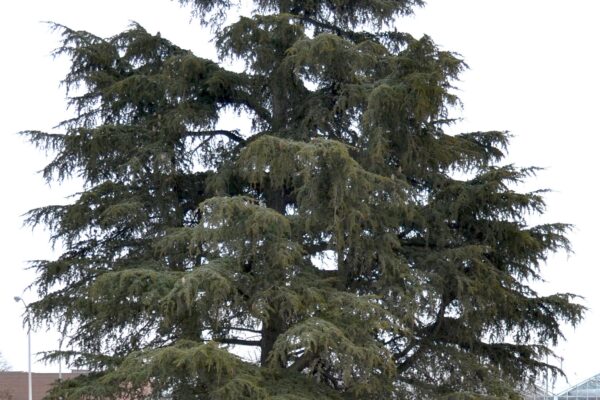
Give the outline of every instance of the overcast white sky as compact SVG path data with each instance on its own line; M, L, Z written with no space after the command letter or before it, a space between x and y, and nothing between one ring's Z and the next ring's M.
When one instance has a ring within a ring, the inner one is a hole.
M568 257L563 254L553 257L543 271L546 283L540 286L541 292L568 291L585 296L584 302L590 309L584 322L576 329L564 327L566 338L555 350L564 358L563 366L571 384L600 372L597 331L600 326L600 300L596 255L600 217L597 206L598 116L600 85L599 25L600 2L589 0L430 0L428 5L413 17L400 21L397 28L419 36L425 32L445 49L460 52L470 66L458 84L464 105L458 130L510 130L515 137L510 148L510 160L520 165L534 165L548 168L528 184L527 188L550 188L554 190L547 198L549 208L542 221L574 223L577 228L570 236L576 253ZM53 60L49 53L57 46L59 37L40 22L49 20L104 36L115 35L135 19L152 33L159 31L167 39L204 57L214 57L214 51L187 10L170 0L31 0L0 2L0 169L1 178L0 242L2 258L0 273L0 351L15 370L27 370L26 332L21 321L22 305L13 302L13 296L21 295L29 302L36 295L24 289L33 279L33 273L25 270L27 260L50 257L51 253L45 233L22 228L21 214L33 207L62 202L76 187L48 187L36 173L45 163L44 157L14 133L27 129L49 130L66 116L64 92L58 85L69 66L65 59ZM33 334L33 352L56 348L57 333L40 331ZM57 366L34 363L34 371L57 371ZM566 382L556 382L556 391L567 388Z

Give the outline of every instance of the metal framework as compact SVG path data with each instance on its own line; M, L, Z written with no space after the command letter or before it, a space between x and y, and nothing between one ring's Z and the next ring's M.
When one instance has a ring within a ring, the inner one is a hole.
M600 373L572 387L557 395L545 393L537 387L524 395L524 400L600 400Z

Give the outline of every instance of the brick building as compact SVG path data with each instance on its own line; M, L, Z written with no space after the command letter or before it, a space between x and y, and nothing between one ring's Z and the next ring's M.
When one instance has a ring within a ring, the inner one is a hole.
M0 400L28 400L28 373L17 371L8 371L4 372L0 372ZM32 373L32 400L41 400L45 395L52 385L59 377L59 373ZM71 379L81 374L81 372L62 373L62 379Z

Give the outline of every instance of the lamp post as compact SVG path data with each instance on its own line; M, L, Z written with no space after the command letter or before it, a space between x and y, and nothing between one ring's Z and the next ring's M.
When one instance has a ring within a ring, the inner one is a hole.
M31 358L31 321L29 315L27 316L28 324L28 400L32 400L32 381ZM27 305L21 297L15 295L14 300L17 302L21 302L24 306L27 311Z

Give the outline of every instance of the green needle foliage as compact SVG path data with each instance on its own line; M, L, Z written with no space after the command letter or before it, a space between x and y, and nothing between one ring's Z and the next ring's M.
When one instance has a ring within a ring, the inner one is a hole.
M561 337L560 321L577 324L583 311L570 294L539 295L531 287L549 253L569 248L564 224L528 226L526 216L544 212L543 192L521 193L514 187L536 171L502 163L509 136L504 132L444 133L451 121L447 110L458 103L452 84L466 65L453 53L440 50L429 37L416 38L392 29L397 19L423 4L421 0L255 0L255 14L223 27L222 23L238 11L231 0L180 0L193 6L197 17L214 30L220 57L244 60L246 71L237 73L181 48L135 24L110 39L56 25L64 40L57 53L71 58L71 69L64 82L76 116L58 126L61 133L25 132L34 144L57 154L42 172L48 181L79 177L85 186L70 204L40 207L27 214L30 225L46 225L64 252L55 260L34 262L39 300L29 307L37 322L60 326L72 351L49 353L48 358L66 357L73 365L91 369L91 373L58 386L50 396L71 399L128 396L226 400L393 399L469 399L518 398L517 389L546 371L546 356ZM224 111L234 111L252 121L251 131L221 129Z

